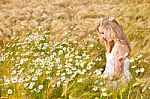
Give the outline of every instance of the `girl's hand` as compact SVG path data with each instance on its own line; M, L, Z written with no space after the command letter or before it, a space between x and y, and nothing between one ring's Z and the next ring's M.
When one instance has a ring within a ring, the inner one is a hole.
M121 74L124 68L124 58L120 56L124 56L124 52L125 54L123 47L119 46L121 45L116 45L114 51L114 58L115 68L114 66L115 70L115 75L117 78L120 77Z
M98 33L98 37L99 37L101 43L106 46L106 42L107 42L102 33Z
M104 37L101 37L100 39L103 44L107 47L107 41L108 40L104 39Z

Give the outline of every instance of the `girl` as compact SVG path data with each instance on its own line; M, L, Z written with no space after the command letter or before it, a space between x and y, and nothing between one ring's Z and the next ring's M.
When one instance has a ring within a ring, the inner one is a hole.
M115 78L119 78L121 75L122 74L127 78L129 79L130 75L129 68L129 63L130 63L128 58L126 58L130 55L131 49L130 44L127 38L124 33L121 25L115 20L114 21L114 17L108 17L110 18L103 19L97 27L99 39L100 39L101 43L105 45L106 49L106 60L107 60L105 69L103 74L110 78L111 79L115 77Z

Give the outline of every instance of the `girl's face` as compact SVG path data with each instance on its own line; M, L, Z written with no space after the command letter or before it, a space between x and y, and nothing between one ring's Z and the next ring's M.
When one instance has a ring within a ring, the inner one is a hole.
M111 35L111 31L110 28L104 28L103 26L99 26L98 29L99 34L98 32L100 39L106 41L104 40L108 41L112 41Z

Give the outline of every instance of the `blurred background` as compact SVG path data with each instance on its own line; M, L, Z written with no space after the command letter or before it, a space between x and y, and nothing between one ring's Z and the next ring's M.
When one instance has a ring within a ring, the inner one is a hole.
M133 50L134 50L133 54L139 52L144 52L142 51L150 52L149 41L150 33L149 35L150 27L150 0L0 0L0 44L2 49L4 44L10 41L11 35L15 35L22 36L24 32L28 32L35 31L41 26L44 29L51 31L52 37L50 38L54 41L60 41L65 40L68 38L76 38L80 40L82 39L83 41L87 38L91 36L95 36L97 37L96 31L96 27L99 22L100 18L108 17L110 16L114 16L117 21L123 26L125 34L126 34L131 42Z

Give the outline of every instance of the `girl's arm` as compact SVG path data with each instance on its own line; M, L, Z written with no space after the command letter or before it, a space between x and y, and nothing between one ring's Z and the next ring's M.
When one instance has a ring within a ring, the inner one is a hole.
M114 66L115 70L114 76L118 78L118 76L119 78L124 68L124 52L125 54L123 47L119 46L121 45L116 45L116 46L114 50L114 62L115 68Z

